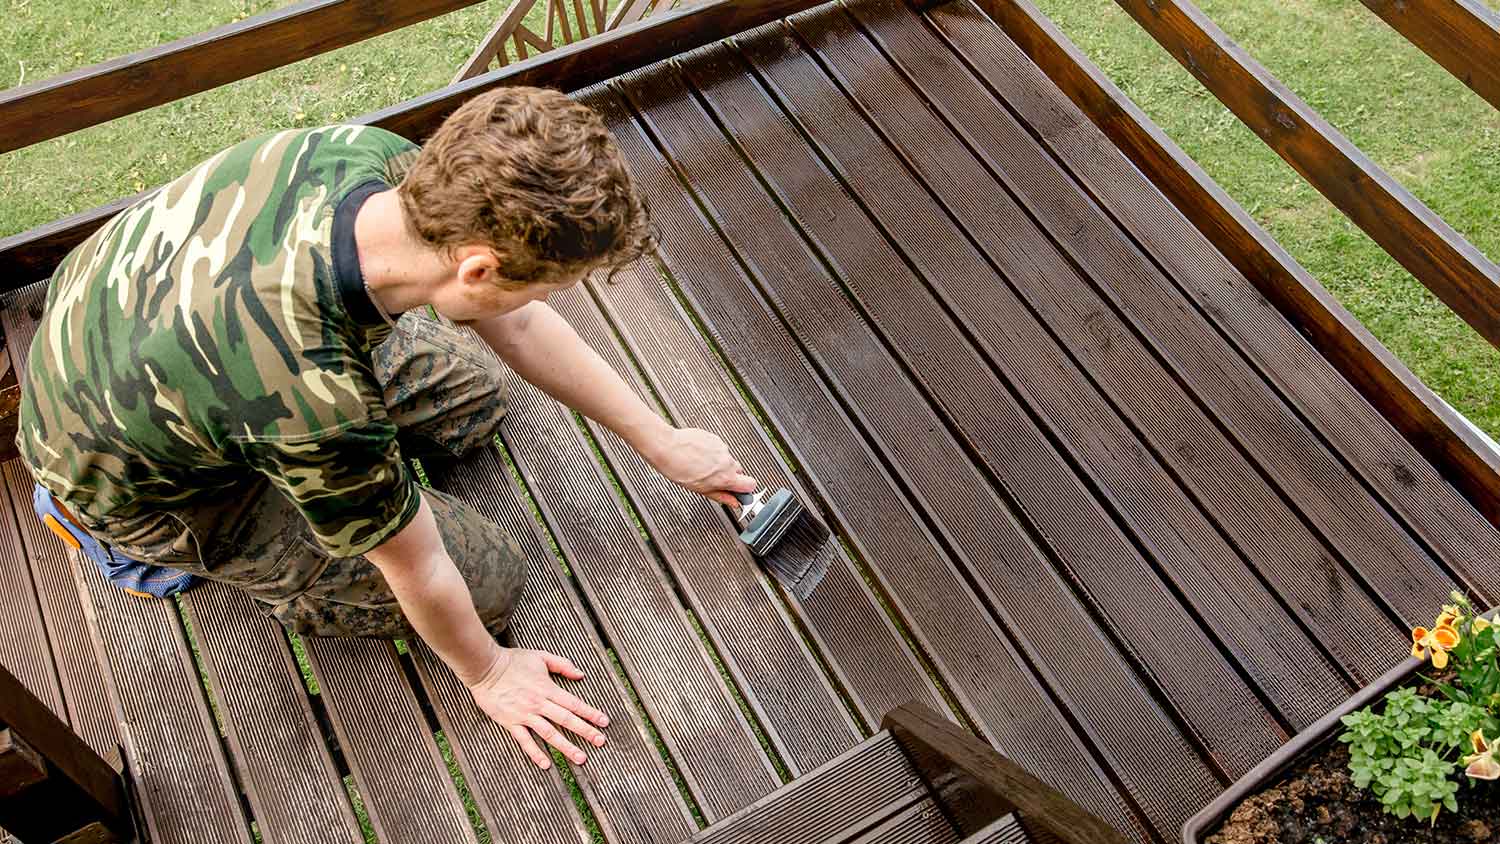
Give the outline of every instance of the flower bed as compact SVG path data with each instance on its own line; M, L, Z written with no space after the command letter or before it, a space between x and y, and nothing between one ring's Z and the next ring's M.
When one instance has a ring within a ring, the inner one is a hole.
M1183 827L1186 844L1479 844L1500 841L1500 749L1495 746L1500 721L1500 628L1474 613L1467 600L1455 592L1453 605L1445 606L1431 628L1417 627L1412 633L1412 658L1307 730L1251 772ZM1434 676L1422 671L1429 662L1439 672Z

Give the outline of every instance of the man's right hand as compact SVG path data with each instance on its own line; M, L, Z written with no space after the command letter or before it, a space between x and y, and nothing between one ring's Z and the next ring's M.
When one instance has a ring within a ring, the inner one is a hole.
M532 733L560 751L574 764L583 764L587 757L558 727L568 730L595 747L603 746L606 737L598 730L610 724L607 715L556 685L551 676L555 673L572 680L582 679L583 673L566 658L540 651L504 648L493 667L469 688L481 710L506 729L536 765L544 770L551 765L551 757L536 741Z

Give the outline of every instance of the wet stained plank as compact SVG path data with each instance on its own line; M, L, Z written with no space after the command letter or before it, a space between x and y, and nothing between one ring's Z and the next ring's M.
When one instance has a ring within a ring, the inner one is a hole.
M775 455L775 450L701 337L675 309L662 310L662 300L645 293L664 284L653 261L646 260L625 269L615 284L592 284L593 295L574 290L553 297L552 303L615 368L635 381L632 361L640 366L650 385L636 384L659 398L674 422L714 430L728 442L732 453L765 488L793 488L805 502L813 500ZM824 581L805 602L787 598L815 645L849 694L866 724L876 724L889 711L909 700L922 700L942 710L940 695L851 559L841 548ZM704 532L711 534L703 542L721 543L722 524L695 502L688 508L665 508L651 514L665 529L665 538L679 554L690 551ZM610 326L620 333L617 341L611 337ZM729 553L726 559L739 560L739 553Z
M994 98L971 99L966 93L974 84L962 74L942 77L948 84L919 84L979 139L977 127L1010 121L1007 106L1078 184L1087 190L1122 233L1163 270L1161 274L1139 276L1151 302L1173 302L1180 295L1202 314L1307 423L1314 433L1401 518L1408 529L1474 589L1492 600L1500 591L1500 534L1333 367L1200 233L971 1L961 0L930 11L931 30L952 48L953 57L922 51L947 67L950 60L962 61ZM895 31L904 39L922 36L924 31L894 20ZM1140 261L1127 250L1116 251L1125 261ZM1156 279L1163 275L1176 287L1165 289ZM910 63L914 75L926 63Z
M631 844L681 840L697 828L652 740L651 733L631 702L631 693L617 677L608 652L571 586L564 582L559 566L498 452L487 447L454 466L432 473L435 486L465 500L508 532L526 553L529 567L525 590L518 600L511 620L510 645L564 654L586 674L584 680L564 685L611 718L606 747L595 748L579 743L590 758L583 767L573 766L573 775L600 822L606 840ZM479 710L471 695L429 647L416 645L416 667L480 810L496 840L558 844L589 840L589 833L557 771L537 769L502 728Z
M821 485L857 552L880 563L872 573L961 703L992 742L1123 830L1138 826L1128 802L1069 726L1043 679L1030 672L1034 664L1021 654L965 581L962 571L905 496L899 483L840 407L840 401L778 323L775 311L754 293L753 282L684 190L671 168L619 101L600 103L653 208L661 239L661 258L734 370L799 459L811 482ZM658 286L647 291L658 298L671 295ZM626 83L638 86L642 77L631 77Z
M826 381L845 394L867 431L920 497L919 505L943 527L948 539L964 554L967 572L990 609L1025 649L1057 671L1057 691L1068 695L1074 715L1084 714L1089 729L1109 738L1099 748L1163 822L1177 809L1216 789L1221 778L1154 692L1133 671L1049 558L1048 540L1029 529L1024 515L991 486L922 395L835 284L737 158L728 141L677 78L658 72L627 88L674 162L686 174L742 259L758 269L758 291L773 303L797 342L818 353ZM748 103L721 104L754 83L732 69L733 57L714 49L684 66L719 116L736 109L745 115ZM792 161L807 148L774 143L776 127L759 121L752 131L773 141L779 161ZM1181 776L1168 783L1152 776L1165 753L1181 766ZM823 218L858 227L859 216L829 205ZM826 178L815 166L798 177L804 189ZM1042 629L1068 630L1067 637L1040 635ZM863 238L864 249L879 248L881 240ZM939 331L952 324L945 321L928 327ZM731 129L745 133L747 123Z

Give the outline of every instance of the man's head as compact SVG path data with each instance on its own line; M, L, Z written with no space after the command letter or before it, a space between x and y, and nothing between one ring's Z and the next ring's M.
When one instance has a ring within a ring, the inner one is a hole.
M455 291L479 312L491 310L492 300L524 301L571 284L595 268L624 266L651 248L649 220L618 147L596 113L556 91L510 86L475 96L450 116L429 140L397 189L403 213L416 238L451 262L457 284Z

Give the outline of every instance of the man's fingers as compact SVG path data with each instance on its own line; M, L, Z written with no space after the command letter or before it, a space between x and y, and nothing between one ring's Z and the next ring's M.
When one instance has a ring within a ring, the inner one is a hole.
M736 492L751 493L755 492L758 486L756 479L741 472L736 472L725 484L723 488L730 492Z
M555 703L546 702L541 711L543 715L556 724L574 733L587 742L597 747L603 746L605 742L605 736L585 720Z
M608 716L602 711L586 703L574 695L560 688L555 688L550 695L550 699L563 708L574 713L601 728L608 727L610 722Z
M569 659L553 654L544 652L543 657L549 671L574 680L582 679L585 675Z
M551 758L536 742L526 727L518 724L509 728L509 732L524 752L540 769L548 769L551 764Z
M570 741L554 724L541 714L533 714L524 723L546 742L563 753L563 755L575 764L581 765L585 763L587 759L585 753Z
M708 497L717 502L725 505L733 509L738 509L740 505L737 499L730 493L720 491L718 492L709 492Z

